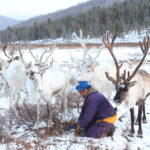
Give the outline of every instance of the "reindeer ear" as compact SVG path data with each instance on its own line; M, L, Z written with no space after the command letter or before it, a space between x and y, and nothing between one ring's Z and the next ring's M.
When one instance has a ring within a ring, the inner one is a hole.
M129 87L130 87L134 86L137 82L138 81L133 81L129 83Z
M117 84L119 83L117 83L113 81L112 80L112 84L115 86L119 85Z

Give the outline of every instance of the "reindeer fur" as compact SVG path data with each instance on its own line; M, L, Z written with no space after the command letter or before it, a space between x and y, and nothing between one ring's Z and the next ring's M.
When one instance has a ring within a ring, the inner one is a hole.
M34 127L34 129L38 129L39 117L39 101L42 97L44 99L48 107L49 118L48 121L48 127L52 127L53 124L52 119L52 110L51 112L52 97L58 95L61 97L63 112L65 116L67 113L67 104L66 91L69 81L69 76L67 72L58 67L52 67L48 69L41 75L39 74L34 74L34 76L28 78L28 82L27 89L30 99L36 104L37 108L37 121Z

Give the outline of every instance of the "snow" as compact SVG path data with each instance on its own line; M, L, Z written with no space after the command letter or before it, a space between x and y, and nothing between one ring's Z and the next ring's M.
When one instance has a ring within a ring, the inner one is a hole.
M132 43L139 43L137 42L142 41L144 36L148 35L150 28L146 28L148 29L144 29L139 32L140 31L134 30L130 31L127 33L125 32L120 35L121 36L116 39L116 43L127 43L125 42L129 43L127 42ZM45 44L60 43L78 43L80 42L72 37L72 39L65 39L61 37L60 38L54 39L44 39L33 41L30 42L33 44ZM87 43L101 43L101 37L95 38L93 38L89 36L87 37L83 37L83 40Z
M38 131L34 131L27 127L22 125L18 127L13 127L10 132L8 136L13 139L12 142L5 143L1 142L0 146L0 150L6 150L9 148L12 150L20 149L24 150L26 149L25 145L28 145L29 149L32 150L36 149L55 150L87 150L87 149L91 150L95 149L96 150L104 149L117 150L125 150L123 149L132 150L137 150L135 149L144 150L150 150L150 145L149 138L150 132L149 128L150 124L150 98L148 98L146 102L146 108L148 124L142 124L144 138L140 138L136 137L138 126L135 126L136 133L134 137L128 137L128 133L130 128L130 114L128 110L122 105L118 108L118 116L122 116L122 121L117 120L115 124L117 128L114 137L108 137L101 139L97 139L82 137L76 137L74 134L74 128L60 135L55 136L51 136L45 132L45 128L42 128ZM82 54L83 50L81 48L73 49L62 49L56 48L52 56L58 63L63 64L71 63L70 53L74 58L82 59ZM139 47L118 47L113 50L119 60L127 60L133 59L137 60L137 59L141 58L141 51ZM0 103L0 109L9 109L9 100L8 95L3 95L1 90ZM107 60L108 61L112 62L111 56L107 50L102 50L102 51L98 59L99 62L101 63ZM34 61L27 50L22 50L24 59L29 62L29 61ZM74 117L77 117L79 114L79 112L73 109L70 114ZM40 49L33 50L37 55L41 55L43 48L38 48ZM141 67L149 72L150 72L149 64L145 64ZM95 56L97 49L94 47L90 55ZM4 57L4 53L0 52L0 57ZM150 56L149 54L145 60L150 60ZM45 127L45 123L41 123L41 127ZM128 39L131 37L125 37Z

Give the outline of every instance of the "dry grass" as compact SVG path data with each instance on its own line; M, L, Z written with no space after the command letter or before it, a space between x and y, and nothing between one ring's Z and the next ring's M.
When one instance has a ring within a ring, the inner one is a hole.
M61 49L72 49L81 48L81 45L78 43L57 43L56 46L57 47ZM115 42L114 47L139 47L139 43L116 43ZM53 46L55 44L30 44L32 45L32 49L43 48L48 48ZM86 44L87 48L96 47L98 48L101 44L102 43L98 44L100 43L88 43ZM19 48L23 49L27 49L27 50L29 49L28 44L24 44ZM1 43L0 48L1 51L3 46L3 45ZM7 49L9 49L8 47Z
M63 49L68 49L81 48L81 45L78 43L66 43L68 44L64 43L58 43L57 42L56 47ZM135 47L139 46L139 43L116 43L115 42L114 47ZM45 48L53 46L53 44L32 44L32 47L35 48ZM86 44L87 48L96 47L98 48L101 44L93 43L88 43ZM25 48L28 46L24 45L24 49Z
M24 102L21 106L16 104L8 110L4 110L3 115L2 117L0 114L0 139L2 139L1 142L8 143L15 140L9 135L13 135L17 133L14 132L14 128L17 129L22 126L26 127L26 130L30 130L33 131L32 129L36 121L36 106L30 104L26 102ZM52 105L52 119L54 123L53 128L47 129L49 128L44 127L35 133L40 137L38 138L47 138L51 136L57 136L62 134L68 131L68 126L71 125L75 125L75 123L77 119L77 117L72 115L74 114L71 112L75 109L78 109L78 112L81 107L81 103L82 101L80 96L75 91L73 87L75 84L75 82L72 78L71 83L71 85L68 91L67 97L68 101L68 115L70 119L66 121L63 120L61 104L62 106L61 101L59 97L56 98L56 102L55 105ZM47 105L45 104L40 104L40 122L44 122L46 123L49 116L47 112ZM45 133L43 134L40 133L40 130L44 130ZM11 131L8 133L4 131L6 131ZM4 135L8 135L9 136L4 136Z

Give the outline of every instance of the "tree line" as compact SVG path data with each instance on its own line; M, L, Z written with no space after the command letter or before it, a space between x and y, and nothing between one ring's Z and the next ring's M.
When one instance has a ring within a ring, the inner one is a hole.
M108 30L112 32L112 34L115 33L121 34L121 33L130 31L131 30L138 30L139 32L144 28L148 29L150 25L150 0L126 0L121 3L114 3L112 6L108 7L94 7L86 12L77 14L78 15L68 15L62 18L52 21L49 17L46 22L39 23L35 22L32 25L24 26L17 28L13 27L13 28L9 27L5 30L0 32L0 41L4 42L13 41L18 41L23 40L23 41L43 39L52 38L52 39L56 38L61 37L68 39L72 37L72 32L74 32L78 33L79 29L82 29L85 36L90 35L90 37L98 37L103 34Z

